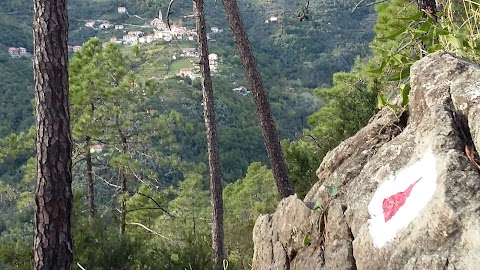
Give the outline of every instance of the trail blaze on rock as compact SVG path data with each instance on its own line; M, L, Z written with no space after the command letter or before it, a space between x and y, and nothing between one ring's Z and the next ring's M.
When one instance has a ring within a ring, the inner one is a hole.
M405 204L406 200L409 196L413 188L422 178L420 177L418 180L413 183L404 191L396 194L384 199L383 202L383 209L385 221L386 222L391 219L404 204Z

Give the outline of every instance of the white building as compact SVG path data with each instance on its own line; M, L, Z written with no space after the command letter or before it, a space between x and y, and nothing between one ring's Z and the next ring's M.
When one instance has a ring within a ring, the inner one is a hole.
M145 37L146 43L151 43L155 40L155 36L153 34L149 34L151 35L148 35Z
M164 31L154 31L154 37L157 39L162 39L165 33Z
M192 80L193 80L197 77L196 76L193 72L192 68L182 68L177 75L180 76L184 77L188 77Z
M150 22L150 26L151 25L157 28L157 29L161 29L162 30L166 28L166 26L160 19L156 18L154 19Z
M134 35L138 37L144 36L144 32L140 31L130 31L126 34L130 35Z
M21 47L15 48L17 47L9 47L8 50L9 55L13 58L23 57L27 57L31 55L32 54L28 53L26 48Z
M210 54L208 56L210 67L211 70L215 72L216 70L217 72L218 66L218 55L214 53Z
M99 25L99 29L107 29L113 26L109 23L103 23Z
M130 34L126 34L128 35L124 35L122 39L123 40L123 44L137 44L139 39L140 38L136 35Z
M126 13L127 12L126 7L122 6L119 6L117 9L118 13Z

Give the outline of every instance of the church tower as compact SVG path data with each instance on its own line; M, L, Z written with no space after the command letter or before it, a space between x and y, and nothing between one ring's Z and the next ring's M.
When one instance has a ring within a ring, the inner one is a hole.
M159 21L163 23L163 19L161 10L159 10L158 19L161 20Z

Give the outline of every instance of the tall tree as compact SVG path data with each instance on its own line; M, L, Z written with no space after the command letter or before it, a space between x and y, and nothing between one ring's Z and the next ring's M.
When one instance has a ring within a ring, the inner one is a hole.
M100 116L97 110L109 97L108 93L110 88L118 86L122 77L125 76L124 61L122 55L113 44L108 44L104 48L98 38L92 38L82 46L81 50L75 54L70 64L70 99L71 103L73 135L74 140L77 144L81 144L78 148L84 159L86 164L86 188L88 211L88 215L90 219L94 218L95 212L94 189L94 170L92 153L90 151L91 147L104 131L104 126L98 119Z
M209 56L206 30L205 17L203 6L203 0L194 0L194 11L196 23L196 28L198 36L198 45L200 53L200 65L203 99L203 104L204 118L206 129L210 178L210 184L212 211L212 246L214 250L214 264L218 267L221 265L225 256L224 251L224 235L223 212L222 184L221 169L219 155L218 141L216 131L213 90L211 75L209 64Z
M97 108L98 117L97 121L101 122L104 129L99 140L108 147L110 158L107 166L117 172L119 191L120 235L126 234L127 216L126 202L131 191L135 186L134 180L144 181L151 180L160 185L160 177L155 171L155 166L169 166L169 162L177 162L171 154L175 144L174 127L180 120L180 115L174 111L167 115L155 110L149 100L149 96L157 93L148 93L149 88L144 85L134 73L128 72L121 80L118 86L108 89L109 98L103 101L102 105ZM111 45L112 52L120 53L118 45ZM152 144L156 145L154 149L148 149ZM151 165L152 162L159 165ZM108 50L109 46L104 49Z
M37 135L36 143L37 161L37 175L36 202L33 251L34 250L33 269L70 269L72 260L71 213L73 199L71 186L72 178L71 170L72 164L72 143L70 127L68 95L68 54L67 50L68 22L66 0L35 0L33 29L34 43L34 67Z
M230 29L232 33L245 71L246 77L249 83L256 108L257 114L259 118L267 153L273 172L278 192L281 198L285 198L294 193L293 188L289 179L285 160L278 138L275 123L264 87L260 73L257 67L256 61L251 48L246 31L245 31L236 0L223 0L223 4L226 12Z

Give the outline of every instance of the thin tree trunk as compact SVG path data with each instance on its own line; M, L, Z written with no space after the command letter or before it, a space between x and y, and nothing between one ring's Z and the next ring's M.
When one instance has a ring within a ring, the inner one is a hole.
M121 214L120 221L120 234L122 237L125 233L126 223L126 210L127 182L126 171L125 167L121 167L119 173L119 179L121 183L121 201L120 210ZM122 138L122 154L126 154L128 150L127 145L127 140L123 135L120 129L119 131L120 135Z
M278 192L282 199L295 193L289 179L285 160L278 138L274 120L260 74L246 33L240 15L236 0L223 0L223 4L226 12L231 31L233 35L241 60L243 64L246 76L250 86L260 123L268 157L272 168Z
M125 233L126 223L126 194L126 177L122 167L119 171L119 179L121 183L121 196L120 211L120 228L119 232L122 237Z
M93 219L95 215L94 194L94 189L93 170L92 159L92 155L90 151L91 143L90 145L91 140L89 136L87 136L86 139L86 153L87 185L87 191L88 211L89 219L91 220Z
M34 21L33 25L34 47L34 72L35 84L36 118L37 184L35 196L36 201L33 252L34 256L33 269L70 269L73 257L72 252L71 215L73 199L71 186L72 180L72 143L70 126L68 86L68 60L67 47L68 25L66 0L34 0Z
M202 84L204 120L205 122L207 139L210 177L211 202L212 206L212 247L214 251L214 263L216 267L221 266L225 257L224 248L223 206L221 169L219 157L218 138L217 140L214 106L214 101L211 74L209 65L208 52L207 36L206 32L205 17L203 6L203 0L194 0L194 11L196 23L196 28L198 36L198 45L200 53L200 67Z

